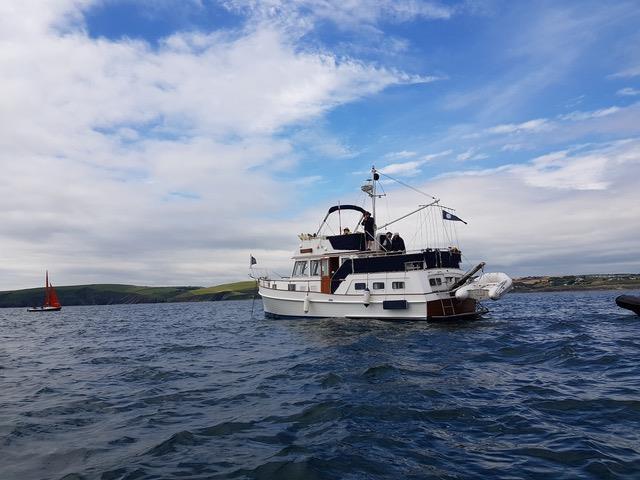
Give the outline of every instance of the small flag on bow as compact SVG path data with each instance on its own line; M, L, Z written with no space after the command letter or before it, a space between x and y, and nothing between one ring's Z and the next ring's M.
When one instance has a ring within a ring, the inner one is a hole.
M251 254L250 256L250 267L256 264L257 262L257 261Z
M444 220L455 221L459 221L465 223L463 224L467 224L467 222L447 211L443 210L442 213L442 217Z

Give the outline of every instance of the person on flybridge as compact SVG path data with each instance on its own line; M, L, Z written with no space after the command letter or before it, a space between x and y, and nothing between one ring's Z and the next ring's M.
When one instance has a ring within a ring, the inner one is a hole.
M400 235L400 234L396 232L393 236L392 239L392 250L395 251L403 252L403 254L406 250L406 247L404 241Z
M375 243L375 220L372 216L370 212L365 211L361 220L364 230L366 242L366 246L367 250L373 250Z

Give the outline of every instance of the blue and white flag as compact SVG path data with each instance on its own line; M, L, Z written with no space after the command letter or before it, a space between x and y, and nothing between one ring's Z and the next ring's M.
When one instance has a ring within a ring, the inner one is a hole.
M467 224L467 222L447 211L443 210L442 213L442 217L444 220L455 221L459 221L465 223L463 224Z

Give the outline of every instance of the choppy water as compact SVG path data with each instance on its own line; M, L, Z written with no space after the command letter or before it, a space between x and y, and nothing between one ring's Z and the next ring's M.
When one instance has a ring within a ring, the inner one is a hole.
M614 306L615 292L511 295L491 306L494 312L485 320L461 325L443 325L333 320L265 320L256 301L256 318L250 318L251 301L189 304L69 307L57 314L28 314L21 309L0 309L0 479L203 479L232 478L315 479L494 478L507 479L640 478L640 318Z

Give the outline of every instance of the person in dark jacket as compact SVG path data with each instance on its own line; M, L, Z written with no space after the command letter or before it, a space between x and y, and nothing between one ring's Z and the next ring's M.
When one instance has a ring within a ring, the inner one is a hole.
M391 249L394 251L398 251L402 252L406 251L404 240L400 237L399 233L395 232L392 238L391 245Z
M392 251L392 234L391 232L387 232L383 238L382 236L382 240L381 245L383 250L388 252Z
M372 250L374 246L375 242L375 221L370 212L365 211L363 215L362 224L364 229L366 242L367 250Z

